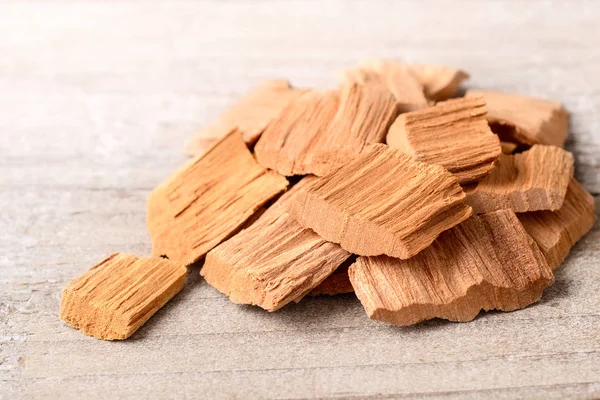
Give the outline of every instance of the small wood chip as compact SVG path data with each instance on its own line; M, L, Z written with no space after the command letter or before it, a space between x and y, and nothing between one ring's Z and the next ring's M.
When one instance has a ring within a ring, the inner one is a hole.
M370 318L398 325L409 325L433 318L441 318L453 321L471 321L482 310L496 310L511 311L526 307L540 298L544 288L553 283L553 274L540 250L524 229L513 212L508 209L479 216L475 216L442 234L433 244L411 259L401 260L384 256L374 257L361 257L349 269L350 279L357 295Z
M60 308L60 318L68 324L88 335L105 340L116 340L128 338L154 314L183 288L187 272L186 268L172 261L162 258L139 258L135 255L115 253L69 283L63 290Z
M264 137L259 140L256 147L257 161L266 167L276 170L285 175L306 174L325 175L340 167L362 152L367 144L383 142L388 130L398 113L396 102L389 91L377 84L368 83L364 85L353 84L342 87L338 104L336 92L312 93L303 96L284 110L268 129Z
M255 143L270 121L277 116L284 107L292 100L304 92L304 90L292 89L288 81L283 79L273 79L264 81L252 88L235 103L228 108L214 121L206 126L193 137L187 144L185 149L186 153L194 156L201 153L214 141L221 138L236 128L242 135L243 140L250 145Z
M501 140L521 143L525 145L544 144L562 147L568 134L569 113L559 103L548 100L520 95L484 90L468 90L465 96L483 96L486 102L488 110L488 119L493 131L499 135Z
M556 210L561 207L570 181L573 176L574 168L574 160L572 154L560 148L553 146L535 145L529 150L519 154L511 155L502 154L494 170L484 178L471 190L467 192L468 197L467 201L476 213L483 213L503 209L511 209L517 212L522 212L542 210Z
M488 174L492 169L501 152L499 139L490 129L485 117L486 113L485 103L481 97L454 99L438 103L434 106L411 112L401 114L392 125L387 136L387 144L398 149L419 161L442 166L455 175L461 184L472 182L477 180Z
M435 101L441 101L456 97L462 81L469 78L469 74L462 70L446 66L438 65L417 64L408 66L413 71L424 90L425 96L429 99Z
M385 254L400 258L409 258L428 246L441 232L461 222L471 215L471 208L464 203L466 197L454 176L440 166L418 162L397 150L382 144L373 144L362 154L330 175L318 179L314 184L298 193L288 204L290 213L306 228L312 229L325 239L339 244L348 251L360 255L376 255Z
M233 233L264 204L269 200L286 189L288 183L285 178L258 165L243 141L239 132L233 131L209 148L204 154L193 159L154 189L149 196L147 222L152 241L154 256L166 256L185 265L190 264L198 260L214 247Z
M303 94L290 102L266 129L254 148L257 161L262 165L272 169L284 175L304 175L314 172L311 167L311 160L312 154L320 150L314 148L318 141L318 137L328 132L340 104L340 96L338 91L311 91ZM384 101L385 97L379 91L377 99ZM348 90L345 95L351 94ZM336 143L328 143L337 146Z
M410 67L403 63L386 60L376 59L374 60L365 60L359 66L342 71L339 78L344 82L366 84L367 82L376 83L385 87L394 95L398 104L400 112L404 112L416 110L428 106L428 101L424 93L424 89L415 73Z
M528 233L535 240L551 268L555 269L564 261L573 245L580 239L593 227L595 220L594 207L595 209L594 198L573 178L569 185L562 207L556 211L541 211L517 214L519 219Z
M354 257L347 260L322 282L308 293L309 296L317 296L326 295L331 296L348 293L353 293L354 290L349 279L348 270L349 266L354 262ZM349 260L353 260L349 264Z
M336 244L325 241L309 229L305 229L285 211L285 205L305 187L309 186L316 178L308 177L302 180L265 212L258 221L209 252L200 273L214 288L228 296L233 303L257 305L269 311L274 311L293 301L298 301L330 275L341 264L351 255Z
M513 154L517 148L519 146L515 143L502 141L500 144L501 144L502 152L505 154Z

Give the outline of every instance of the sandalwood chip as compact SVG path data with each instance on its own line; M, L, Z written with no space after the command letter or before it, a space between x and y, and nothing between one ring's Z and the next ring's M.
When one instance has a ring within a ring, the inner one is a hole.
M511 209L517 212L522 212L542 210L557 210L562 206L568 186L574 171L574 160L572 154L560 148L554 146L534 145L530 150L513 155L502 154L496 166L489 175L482 179L468 194L468 202L476 213L482 213L502 209Z
M511 311L525 307L540 299L544 288L553 283L554 277L543 255L511 210L503 210L474 217L441 234L433 244L414 257L407 260L400 260L384 256L374 257L361 257L349 269L350 279L357 295L370 318L398 325L409 325L433 318L441 318L453 321L471 321L482 310L496 310Z
M462 70L446 66L440 65L415 64L408 67L413 71L422 87L427 98L434 101L442 101L456 96L458 92L461 82L469 78L469 74Z
M341 81L362 84L371 83L378 84L388 89L394 96L398 104L399 110L401 112L413 111L427 106L428 102L425 96L423 87L419 81L416 74L405 64L386 60L377 59L373 60L365 60L359 66L345 70L341 72Z
M354 290L351 284L348 273L348 269L351 264L347 262L352 259L351 258L347 260L322 282L308 293L309 296L319 296L324 295L333 296L339 294L352 293Z
M395 149L383 144L372 144L359 156L333 173L317 180L307 188L302 190L288 203L289 212L305 227L313 230L326 240L339 244L348 251L360 255L377 255L384 254L400 258L409 258L428 246L442 232L468 218L471 214L471 208L464 202L466 197L454 176L440 166L421 163Z
M257 160L261 165L272 169L284 175L303 175L315 172L311 166L312 154L319 151L316 147L318 137L326 133L333 121L340 104L340 94L336 91L308 91L290 102L265 130L254 149ZM386 100L382 92L378 92L374 100ZM331 150L336 147L337 143L326 143L334 146ZM346 97L351 92L345 92ZM358 86L353 91L358 91ZM376 136L373 140L379 140Z
M475 181L486 175L494 168L494 164L501 152L499 139L490 129L485 117L486 113L486 106L482 98L473 97L454 99L438 103L434 106L402 114L398 117L389 130L387 137L387 144L402 151L417 160L427 163L441 165L456 176L461 184Z
M339 97L335 92L310 93L303 96L284 110L268 129L265 136L259 140L256 146L257 161L264 166L275 170L285 175L306 174L325 175L335 170L362 152L367 144L383 142L390 126L398 114L397 106L393 97L386 89L378 85L371 84L361 85L353 84L342 87Z
M564 261L573 245L587 233L593 226L595 222L594 207L595 209L594 198L573 178L569 185L562 207L555 211L541 211L517 214L519 219L530 236L535 240L551 268L555 269Z
M307 177L302 180L272 206L252 225L223 243L208 253L200 273L208 283L228 296L233 303L257 305L269 311L277 310L292 301L298 301L330 275L341 264L351 255L336 244L325 241L312 231L304 228L286 212L284 206L315 178Z
M199 155L211 142L224 136L236 128L240 132L244 141L249 144L255 143L270 121L293 99L301 94L304 90L293 89L287 80L281 79L274 79L264 81L255 86L235 103L228 108L214 121L206 126L187 143L185 151L191 155Z
M116 340L128 338L154 314L183 288L187 269L176 263L163 258L141 258L128 254L117 253L112 255L69 283L63 290L60 308L60 318L68 324L88 335L105 340Z
M286 179L273 171L269 171L257 164L237 131L233 131L216 143L202 155L193 159L154 189L150 195L148 203L147 225L151 236L154 256L165 256L186 265L196 262L215 246L232 234L249 218L269 200L286 189L288 183Z
M562 147L568 134L569 113L559 103L548 100L520 95L484 90L468 90L465 96L483 96L486 102L488 110L487 118L494 131L499 135L501 140L521 143L526 145L541 144L553 145Z

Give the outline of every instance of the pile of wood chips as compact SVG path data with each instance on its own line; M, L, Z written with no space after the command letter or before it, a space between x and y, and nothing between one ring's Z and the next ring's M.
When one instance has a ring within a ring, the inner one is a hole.
M308 295L332 295L355 292L370 318L404 326L435 318L469 322L482 310L514 311L536 302L554 279L553 271L561 264L574 244L594 226L594 199L574 178L574 156L562 148L568 133L568 113L554 101L485 90L469 90L464 97L455 98L466 73L450 67L373 60L342 72L338 90L295 89L286 80L270 80L259 84L194 137L185 149L195 157L153 190L149 197L147 220L153 247L151 259L116 253L65 286L59 316L70 325L100 339L126 339L183 288L188 265L204 261L199 274L234 303L255 305L271 312Z

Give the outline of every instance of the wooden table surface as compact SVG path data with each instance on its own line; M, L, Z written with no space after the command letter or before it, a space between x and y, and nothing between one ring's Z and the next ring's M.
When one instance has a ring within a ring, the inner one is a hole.
M200 279L193 269L185 289L127 342L100 342L66 326L57 318L61 289L66 283L115 250L148 256L151 247L145 225L145 202L150 190L186 159L181 150L186 139L253 84L267 77L288 77L296 86L334 86L334 71L366 57L391 57L418 62L435 62L463 67L473 74L468 86L502 89L557 99L573 113L569 148L577 156L577 178L600 199L600 3L593 1L286 1L4 1L0 3L0 398L314 398L318 397L581 398L600 398L600 230L598 226L576 246L539 303L519 312L484 314L471 323L429 322L404 329L369 320L354 295L311 298L272 314L253 307L234 305Z

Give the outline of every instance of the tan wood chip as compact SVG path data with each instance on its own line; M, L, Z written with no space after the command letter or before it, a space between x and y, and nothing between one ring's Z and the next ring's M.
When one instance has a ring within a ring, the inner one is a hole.
M69 283L63 290L60 308L60 318L68 324L88 335L105 340L116 340L128 338L154 314L183 288L187 269L179 264L163 258L139 258L135 255L115 253Z
M552 284L554 280L552 272L543 255L510 209L473 217L451 229L442 233L433 244L414 257L407 260L401 260L385 256L373 257L360 257L349 269L350 278L356 294L371 318L399 325L409 325L433 318L441 318L453 321L471 321L482 310L496 310L510 311L522 308L538 300L541 296L544 288Z

